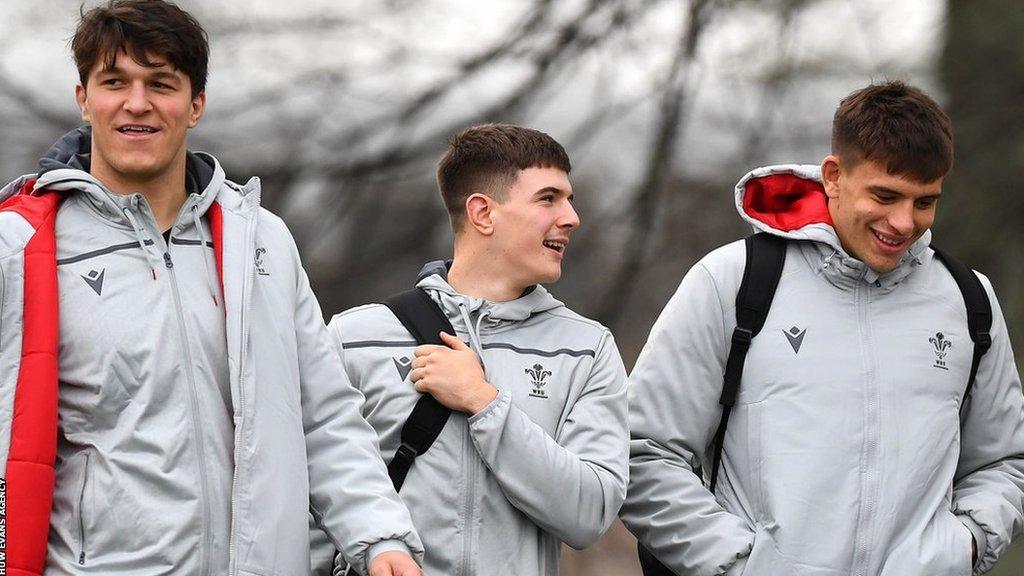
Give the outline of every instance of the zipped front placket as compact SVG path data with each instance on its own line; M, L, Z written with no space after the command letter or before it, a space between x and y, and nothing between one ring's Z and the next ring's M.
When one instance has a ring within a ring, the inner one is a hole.
M874 353L870 317L871 287L860 278L855 286L858 329L861 339L861 356L864 360L865 387L864 392L864 443L861 467L861 498L856 535L853 568L853 574L860 576L867 576L870 568L872 544L874 537L875 519L880 471L879 455L880 411L880 384L877 377L877 364Z
M465 419L465 430L464 453L467 463L465 500L464 505L465 519L462 566L462 575L467 576L472 576L476 573L474 562L476 555L472 553L473 547L473 535L475 528L475 491L477 478L478 456L472 441L469 420Z
M212 536L208 520L209 484L208 473L205 466L205 444L200 421L198 393L193 368L193 362L181 297L172 259L169 253L169 243L164 241L163 235L158 234L154 241L163 244L163 259L168 275L174 302L176 320L178 324L189 387L190 417L196 445L196 463L200 481L201 502L199 510L202 532L200 558L203 574L211 575L210 560L212 545ZM148 209L148 204L143 204L151 221L155 223L155 219Z
M229 538L229 573L233 576L237 574L236 546L237 542L237 516L238 471L241 458L242 434L244 430L245 416L244 388L245 376L246 349L248 344L248 324L251 286L255 276L254 259L245 258L242 279L242 299L239 318L240 336L239 360L237 369L238 373L238 405L237 409L240 416L235 427L234 444L234 464L231 495L231 526ZM247 220L244 248L248 249L255 245L255 216ZM227 304L227 295L224 295L225 313Z

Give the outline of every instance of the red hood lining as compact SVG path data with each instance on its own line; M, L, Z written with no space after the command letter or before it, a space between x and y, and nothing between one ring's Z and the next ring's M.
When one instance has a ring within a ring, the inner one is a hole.
M784 232L789 232L813 224L832 224L827 205L827 198L822 183L789 173L780 173L752 179L744 184L743 210L750 217L774 229Z

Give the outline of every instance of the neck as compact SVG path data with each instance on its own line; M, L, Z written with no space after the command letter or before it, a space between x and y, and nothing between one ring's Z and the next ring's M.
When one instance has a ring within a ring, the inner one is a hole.
M174 159L169 168L160 174L143 177L134 177L120 173L101 163L94 163L90 170L91 174L113 192L120 195L139 193L145 198L152 212L159 230L164 231L172 227L187 197L185 185L185 155L183 150L179 158Z
M505 302L519 298L527 287L519 284L508 277L508 270L501 267L498 258L484 251L476 251L456 244L454 260L448 275L448 283L460 294L493 302Z

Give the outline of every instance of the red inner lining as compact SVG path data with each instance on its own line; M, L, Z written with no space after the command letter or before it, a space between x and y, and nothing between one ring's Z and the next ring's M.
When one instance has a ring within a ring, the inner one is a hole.
M833 225L827 207L827 197L821 183L792 174L775 174L750 180L745 185L745 192L743 198L743 210L751 217L775 229L785 232L793 231L808 225L820 223Z
M9 573L41 575L45 567L48 534L55 476L54 468L57 436L57 395L58 391L57 360L59 319L54 225L57 206L62 198L60 194L31 195L35 184L34 180L26 183L21 193L5 202L0 210L17 212L37 230L24 250L24 274L25 280L21 361L15 392L9 451L6 473L7 491L7 565Z

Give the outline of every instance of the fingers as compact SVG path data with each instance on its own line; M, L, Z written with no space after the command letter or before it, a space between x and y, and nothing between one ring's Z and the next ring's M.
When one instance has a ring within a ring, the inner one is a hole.
M427 344L418 346L414 350L414 356L426 356L439 351L444 351L450 349L446 346L436 345Z
M448 346L452 349L457 350L467 349L468 348L464 342L456 336L446 333L448 332L441 331L439 334L441 340Z

